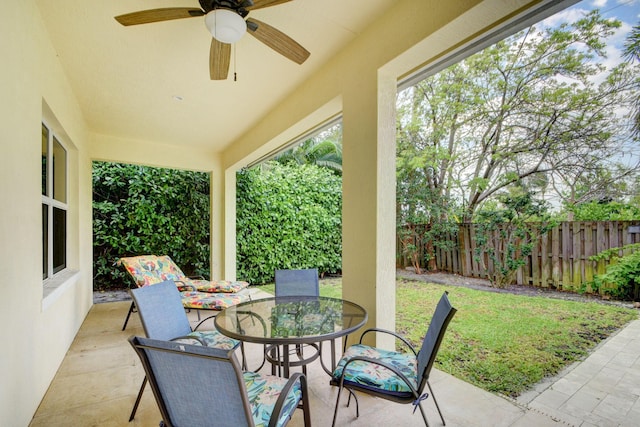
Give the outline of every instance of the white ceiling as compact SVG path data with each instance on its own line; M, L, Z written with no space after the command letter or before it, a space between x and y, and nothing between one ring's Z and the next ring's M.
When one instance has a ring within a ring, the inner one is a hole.
M208 63L210 36L201 17L124 27L114 20L114 16L136 11L166 7L200 7L196 0L36 0L50 37L82 108L90 131L118 137L221 150L249 129L273 107L394 4L394 0L296 0L251 12L249 16L267 23L287 34L312 53L303 65L295 64L247 34L236 45L235 62L232 55L229 80L210 81ZM233 80L234 67L237 74L237 81Z

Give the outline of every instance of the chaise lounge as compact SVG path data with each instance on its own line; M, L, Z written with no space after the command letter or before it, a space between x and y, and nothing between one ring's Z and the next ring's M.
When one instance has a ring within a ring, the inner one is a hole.
M185 309L204 310L212 310L219 311L230 306L235 305L250 299L248 289L249 283L244 281L212 280L205 280L201 278L193 278L186 276L183 272L168 255L139 255L141 256L125 257L119 258L116 264L123 266L134 282L137 287L149 286L169 280L175 282L181 294L181 300ZM130 316L136 310L133 301L121 330L125 330Z

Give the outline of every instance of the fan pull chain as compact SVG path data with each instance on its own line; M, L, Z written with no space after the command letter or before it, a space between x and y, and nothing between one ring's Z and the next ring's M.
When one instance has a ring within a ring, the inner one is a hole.
M237 75L236 71L237 59L236 52L237 54L237 44L234 43L233 48L233 53L234 57L233 61L234 65L234 82L237 81Z

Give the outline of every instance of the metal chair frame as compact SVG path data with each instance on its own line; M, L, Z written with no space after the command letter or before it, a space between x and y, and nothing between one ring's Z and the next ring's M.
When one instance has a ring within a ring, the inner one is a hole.
M198 340L202 345L207 346L199 338L186 335L198 329L202 322L198 323L196 327L192 328L180 300L180 294L173 281L166 281L141 288L131 289L129 292L133 299L132 305L136 303L139 312L140 318L145 334L149 338L174 341L181 340ZM145 375L130 415L129 422L134 419L147 382L147 378ZM247 364L244 349L240 342L243 367ZM151 320L152 315L157 315L157 323Z
M335 426L338 412L341 393L344 387L349 391L349 398L347 404L349 406L352 394L356 402L356 417L360 416L359 411L357 397L354 391L358 391L388 400L393 402L406 404L410 403L419 408L426 426L430 427L425 412L422 406L422 401L426 399L430 393L443 424L446 425L444 418L428 379L439 348L449 323L455 314L457 310L452 307L445 292L440 299L423 340L423 344L419 352L403 337L395 332L377 328L367 329L361 334L360 343L367 333L376 332L389 334L400 340L415 356L417 360L418 385L414 387L409 379L395 367L381 359L377 359L361 356L356 356L348 359L341 372L339 377L332 376L330 384L339 387L333 418L333 426ZM351 381L345 382L345 374L350 364L357 361L371 363L391 371L408 386L411 392L393 393L384 390L375 388L375 386L365 386ZM424 393L425 386L429 389L429 393Z
M191 345L132 336L129 341L141 360L163 419L160 425L170 427L181 425L199 426L230 425L241 425L255 426L241 367L232 350L228 351L217 348ZM303 410L304 426L311 426L306 376L297 372L288 381L277 398L268 426L275 427L282 416L282 411L288 394L296 382L300 382L302 395L297 407ZM181 370L191 377L182 389L177 391L164 381L173 381L177 370ZM200 417L196 419L178 419L186 413L185 405L197 410L197 414L189 413L189 417ZM177 393L191 393L191 389L200 391L186 399ZM221 418L221 404L228 415L234 419ZM228 398L225 404L222 395ZM204 391L210 390L211 394Z

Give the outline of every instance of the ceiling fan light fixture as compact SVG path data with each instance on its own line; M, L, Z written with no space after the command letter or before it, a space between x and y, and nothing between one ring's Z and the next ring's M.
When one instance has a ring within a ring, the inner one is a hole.
M239 41L246 32L247 26L243 18L237 12L227 9L213 9L205 17L205 25L214 38L223 43L231 44Z

